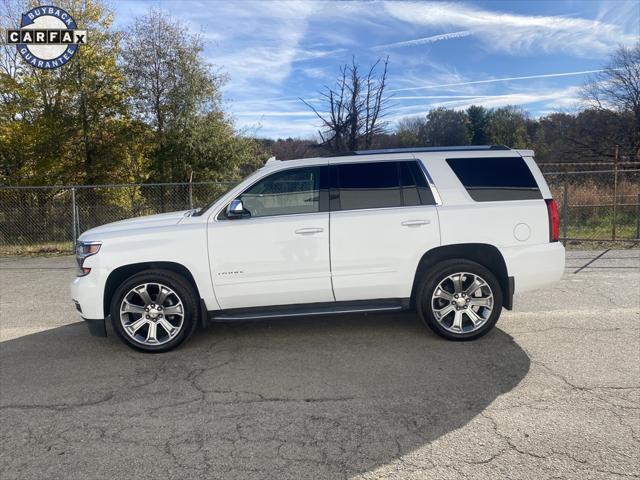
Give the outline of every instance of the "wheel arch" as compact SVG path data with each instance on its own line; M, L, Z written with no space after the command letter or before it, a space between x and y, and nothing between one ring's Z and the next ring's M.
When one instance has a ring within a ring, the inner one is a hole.
M121 283L128 278L138 273L148 270L154 270L158 269L171 271L180 275L191 284L198 298L200 298L198 287L192 274L188 268L181 264L176 262L159 261L155 262L144 262L120 266L112 271L106 280L103 299L103 309L105 317L109 315L111 302L113 296L116 290Z
M459 244L445 245L434 248L426 252L421 258L416 269L411 295L411 302L413 307L415 307L415 297L418 284L429 268L444 260L459 259L470 260L480 264L489 269L496 277L503 292L503 307L510 310L513 304L514 278L508 276L508 272L504 258L498 248L490 244L476 243Z

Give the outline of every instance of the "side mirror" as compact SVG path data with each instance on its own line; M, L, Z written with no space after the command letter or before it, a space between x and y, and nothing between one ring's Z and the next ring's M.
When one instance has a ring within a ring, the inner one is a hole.
M249 216L249 213L244 209L242 200L238 199L233 199L226 209L226 214L228 218L233 219Z

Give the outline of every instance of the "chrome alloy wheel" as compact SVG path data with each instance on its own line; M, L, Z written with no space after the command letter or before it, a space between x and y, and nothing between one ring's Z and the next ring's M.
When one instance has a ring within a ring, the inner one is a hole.
M167 343L178 335L182 329L184 321L184 307L181 299L173 290L165 285L157 283L145 283L132 288L124 297L120 306L120 322L126 334L139 344L150 346L155 346Z
M436 286L431 301L431 307L434 317L443 328L454 334L464 334L476 331L484 325L490 317L493 309L494 302L493 293L487 282L478 275L466 272L459 272L446 277Z

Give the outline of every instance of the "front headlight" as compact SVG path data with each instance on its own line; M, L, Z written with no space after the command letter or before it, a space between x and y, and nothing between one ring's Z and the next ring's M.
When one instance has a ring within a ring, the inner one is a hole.
M82 276L86 275L90 273L91 269L83 266L84 260L90 256L97 254L99 251L101 246L101 242L87 242L79 241L76 245L76 258L78 265L79 269L76 276Z

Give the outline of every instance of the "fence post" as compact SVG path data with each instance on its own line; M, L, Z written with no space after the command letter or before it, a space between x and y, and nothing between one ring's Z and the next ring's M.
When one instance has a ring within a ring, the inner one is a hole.
M636 234L635 238L640 240L640 192L637 197L636 210Z
M189 196L189 209L192 210L193 208L193 188L192 184L193 172L190 173L188 188Z
M71 190L72 212L72 230L73 242L72 247L75 252L75 246L77 239L77 233L78 229L76 215L76 191L75 187L72 187Z
M618 159L619 149L617 144L615 148L614 165L614 182L613 201L612 224L612 240L616 241L616 228L617 206L617 201L618 179Z
M563 197L562 222L562 228L563 232L564 244L566 245L567 241L568 231L568 210L569 206L568 197L568 183L567 179L568 177L566 172L564 176Z

